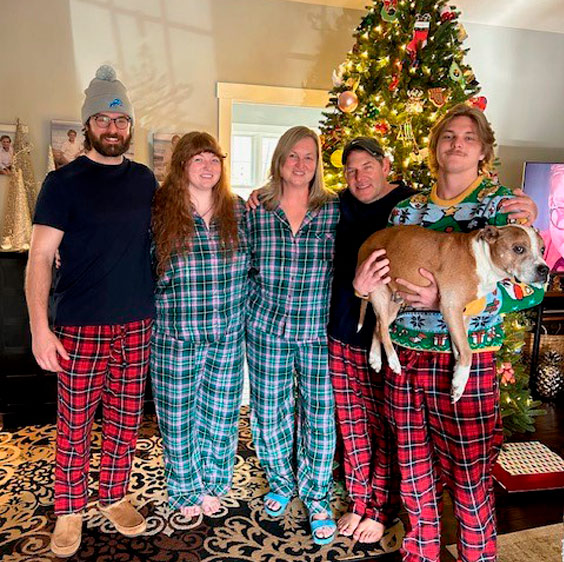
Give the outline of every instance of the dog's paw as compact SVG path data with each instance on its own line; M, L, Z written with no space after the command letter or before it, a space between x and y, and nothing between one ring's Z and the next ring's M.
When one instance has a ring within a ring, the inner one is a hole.
M461 398L464 392L464 388L458 388L453 385L451 389L451 403L454 404Z
M388 358L388 365L392 371L399 375L400 373L401 375L401 365L398 357L396 353L395 352L389 357Z
M465 366L456 364L454 371L454 374L451 389L451 401L454 405L462 396L466 387L469 378L470 370L470 366Z
M374 371L378 372L381 370L382 364L381 354L382 353L378 352L371 351L369 357L369 362Z

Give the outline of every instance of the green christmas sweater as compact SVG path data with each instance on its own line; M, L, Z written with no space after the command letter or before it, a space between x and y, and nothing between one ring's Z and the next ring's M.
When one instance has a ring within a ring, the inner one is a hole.
M501 201L514 196L510 189L496 184L486 177L480 177L455 199L444 200L438 197L436 184L429 193L419 193L399 203L390 214L390 225L418 225L438 231L449 232L469 232L483 227L488 224L500 226L510 223L508 215L500 210ZM507 279L499 283L495 291L471 305L472 310L466 310L466 314L472 314L469 324L468 338L471 349L477 351L498 350L503 342L502 314L531 307L540 303L544 296L544 290ZM390 329L392 339L397 345L413 349L440 352L451 352L451 344L446 324L440 312L416 310L408 307L402 310Z

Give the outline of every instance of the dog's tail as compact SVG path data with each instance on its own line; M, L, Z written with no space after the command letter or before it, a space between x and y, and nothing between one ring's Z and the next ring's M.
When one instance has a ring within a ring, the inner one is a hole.
M361 302L359 315L359 319L357 327L357 334L362 329L364 322L368 301L364 298Z

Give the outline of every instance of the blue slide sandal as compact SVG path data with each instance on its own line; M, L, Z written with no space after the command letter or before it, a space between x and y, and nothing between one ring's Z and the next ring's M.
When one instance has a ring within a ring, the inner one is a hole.
M314 519L310 515L310 523L312 535L312 539L315 544L320 546L329 544L334 540L336 533L337 528L334 519ZM316 530L322 527L330 527L332 530L332 534L329 536L324 538L320 537L316 534Z
M284 514L287 506L291 499L292 498L287 498L273 492L268 492L264 497L265 502L264 509L267 514L272 517L278 517ZM274 510L270 508L266 505L266 500L271 500L275 501L281 505L278 509Z

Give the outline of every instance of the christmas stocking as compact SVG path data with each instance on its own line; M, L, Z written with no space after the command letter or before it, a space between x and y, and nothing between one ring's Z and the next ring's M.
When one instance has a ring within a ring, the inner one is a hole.
M406 49L413 62L417 55L417 50L426 46L429 32L430 20L430 14L421 14L416 17L416 20L414 26L414 32L411 41L407 44Z

